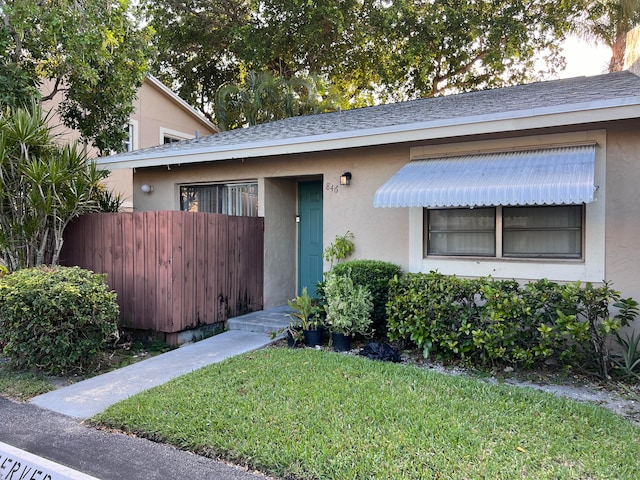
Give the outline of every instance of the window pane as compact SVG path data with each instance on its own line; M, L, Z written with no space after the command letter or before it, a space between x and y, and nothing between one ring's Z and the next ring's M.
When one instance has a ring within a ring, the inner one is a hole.
M195 212L220 213L219 209L220 199L222 192L221 186L211 185L203 186L180 186L181 210Z
M124 129L126 133L126 137L123 142L124 144L124 150L125 152L129 152L133 151L134 143L134 128L133 124L129 124L124 127Z
M582 254L582 206L578 205L570 206L532 207L503 207L503 256L521 257L574 258L580 258Z
M455 209L429 210L427 215L428 235L427 255L460 255L495 256L495 208L480 208L478 209Z
M239 216L258 216L257 187L257 183L249 183L247 184L233 184L181 186L180 190L181 210L185 211L215 213Z
M495 256L495 236L492 231L488 233L454 232L445 233L442 232L438 233L431 233L430 237L428 255L468 255L491 256Z

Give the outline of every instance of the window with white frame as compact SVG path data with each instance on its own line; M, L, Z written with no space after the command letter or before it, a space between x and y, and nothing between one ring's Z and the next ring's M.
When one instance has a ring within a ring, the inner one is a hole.
M474 208L424 209L425 247L425 256L467 256L508 258L575 259L583 259L583 243L584 207L580 205L564 205L560 206L533 206Z
M123 142L124 144L124 152L130 152L136 149L136 125L132 123L128 123L124 128L125 132L125 138Z
M257 182L216 184L202 185L186 185L180 186L180 207L182 211L217 213L235 216L247 216L254 217L258 216L258 195Z
M194 138L194 135L164 127L160 127L159 132L159 140L160 144L169 144L178 142Z

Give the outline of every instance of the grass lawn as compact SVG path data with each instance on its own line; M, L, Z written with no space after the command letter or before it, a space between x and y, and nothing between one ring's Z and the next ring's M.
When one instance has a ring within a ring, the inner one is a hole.
M96 424L118 428L202 454L227 459L280 477L334 479L404 478L439 479L640 479L640 428L602 408L556 397L530 389L489 384L475 379L445 375L414 367L372 361L362 358L308 349L266 349L230 359L197 371L119 403L93 419Z
M49 379L45 375L34 372L17 372L11 369L6 362L0 359L0 395L22 401L27 400L32 397L49 391L53 389Z

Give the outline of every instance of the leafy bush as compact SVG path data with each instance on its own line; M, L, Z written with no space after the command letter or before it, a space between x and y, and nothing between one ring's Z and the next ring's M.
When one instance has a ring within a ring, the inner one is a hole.
M389 301L387 305L389 338L410 340L424 351L425 356L432 354L445 359L460 359L483 365L502 363L531 367L549 358L556 358L563 363L574 363L578 360L596 367L603 378L607 377L611 360L608 350L609 339L622 326L629 325L637 313L637 303L631 299L624 299L606 283L598 288L589 283L583 286L579 283L560 285L544 279L521 286L514 280L466 279L429 272L396 277L390 282ZM619 313L612 317L609 311L610 304L619 309Z
M92 366L107 337L117 331L117 323L119 312L115 293L109 290L103 276L75 267L68 268L62 267L51 268L41 267L19 270L0 279L0 348L15 368L36 369L49 374L64 374L74 371L84 371Z
M325 288L326 302L325 309L327 314L326 322L331 331L349 336L354 334L367 335L371 333L371 313L373 306L370 292L362 285L355 285L349 275L337 275L332 273L327 276Z
M612 289L607 282L600 286L595 286L587 282L584 287L578 282L563 286L563 295L572 308L576 318L582 320L584 327L584 335L581 339L587 354L586 358L594 360L602 379L608 379L611 360L609 348L610 338L622 327L626 327L633 321L638 312L638 303L630 298L622 299L619 292ZM612 317L609 312L612 305L619 310L618 314Z
M382 335L386 335L386 304L388 300L389 285L389 281L397 275L401 275L402 271L399 266L388 262L373 260L351 260L334 266L331 273L339 276L348 275L356 286L360 285L366 288L371 294L373 303L372 320L372 326L376 333Z
M452 276L446 276L435 272L428 274L412 273L391 279L387 307L387 318L388 334L391 339L403 339L410 340L423 350L425 358L434 353L442 357L454 357L466 358L474 348L472 333L474 322L478 318L476 300L479 293L479 286L473 280L465 280Z

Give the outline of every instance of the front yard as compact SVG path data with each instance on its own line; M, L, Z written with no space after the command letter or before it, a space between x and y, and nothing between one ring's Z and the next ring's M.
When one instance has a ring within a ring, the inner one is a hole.
M342 478L507 479L635 479L640 478L640 430L625 419L596 406L576 402L525 388L491 384L467 377L445 375L410 366L375 362L366 359L307 349L294 350L273 348L251 353L200 370L119 403L92 420L98 425L124 430L201 454L236 462L282 478Z

